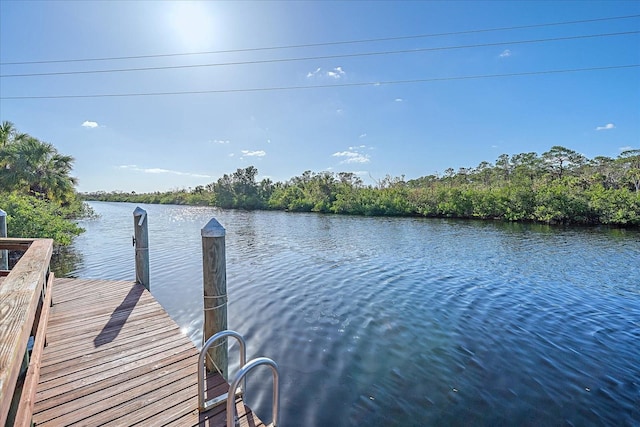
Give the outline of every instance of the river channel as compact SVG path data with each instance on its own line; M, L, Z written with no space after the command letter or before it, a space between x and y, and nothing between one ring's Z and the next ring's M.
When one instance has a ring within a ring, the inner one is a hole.
M202 340L202 263L200 230L213 216L226 228L227 274L229 327L246 336L248 357L267 356L278 362L281 374L281 426L353 426L640 425L640 230L555 227L528 224L407 218L374 218L278 212L252 212L169 205L140 205L149 215L151 292L197 346ZM86 232L53 261L55 274L72 277L133 280L135 276L132 241L134 204L89 202L100 218L80 221ZM263 420L270 420L270 375L266 369L249 377L247 400ZM238 359L234 346L229 361Z

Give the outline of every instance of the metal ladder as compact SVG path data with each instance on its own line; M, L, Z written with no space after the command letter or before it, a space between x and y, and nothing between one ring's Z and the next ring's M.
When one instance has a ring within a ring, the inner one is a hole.
M279 415L279 374L277 364L271 359L264 357L255 358L248 362L246 360L246 343L243 336L236 332L231 330L226 330L217 333L209 338L204 344L200 352L198 363L198 401L199 411L203 412L226 402L227 423L227 427L237 427L238 421L235 402L235 398L243 396L246 386L246 375L257 366L266 365L270 367L272 372L273 380L272 416L273 420L270 426L277 427ZM240 369L236 374L229 388L229 392L208 401L206 401L205 392L205 368L204 366L207 352L213 343L225 337L233 337L238 341L240 349ZM233 391L234 398L229 399L229 394Z

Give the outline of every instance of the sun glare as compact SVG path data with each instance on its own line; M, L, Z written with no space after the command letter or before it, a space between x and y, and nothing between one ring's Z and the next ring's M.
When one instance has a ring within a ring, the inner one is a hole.
M207 7L207 3L184 1L175 3L169 12L169 26L172 30L177 42L187 49L192 50L201 49L214 46L216 30L213 13Z

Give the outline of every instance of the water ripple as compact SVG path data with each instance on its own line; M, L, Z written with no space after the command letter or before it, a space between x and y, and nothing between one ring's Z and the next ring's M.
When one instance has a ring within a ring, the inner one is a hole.
M226 227L229 326L247 336L249 357L262 355L274 358L282 368L282 425L334 426L523 425L640 425L640 233L633 231L543 226L466 221L363 218L268 212L225 211L211 208L148 205L152 292L193 341L200 345L202 321L202 285L200 229L213 216ZM92 203L102 219L83 222L87 232L77 240L68 256L65 272L71 276L129 279L134 277L130 233L134 204ZM249 380L248 400L264 419L270 418L270 378L259 372ZM231 369L237 369L237 347L231 346Z

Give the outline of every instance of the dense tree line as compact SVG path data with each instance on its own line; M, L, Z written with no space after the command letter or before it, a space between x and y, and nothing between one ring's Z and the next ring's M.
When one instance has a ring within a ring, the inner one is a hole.
M640 150L626 150L616 158L600 156L590 159L568 148L555 146L541 155L534 152L511 155L503 154L493 163L483 162L474 168L447 169L442 176L430 175L410 180L400 177L387 176L375 185L364 185L362 180L353 173L312 172L308 171L285 182L273 182L269 179L256 180L258 170L252 166L224 175L215 182L194 189L140 194L117 192L84 194L85 199L94 200L219 206L223 208L264 209L361 215L378 215L495 219L552 223L640 225Z
M70 175L73 164L73 157L59 153L53 145L42 141L28 134L19 132L11 122L5 121L0 125L0 206L7 214L7 228L9 237L24 237L35 238L42 237L53 238L57 244L69 244L72 238L84 231L72 219L85 214L88 209L77 196L75 189L76 179Z

